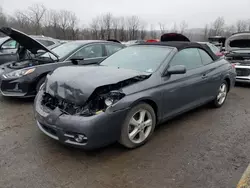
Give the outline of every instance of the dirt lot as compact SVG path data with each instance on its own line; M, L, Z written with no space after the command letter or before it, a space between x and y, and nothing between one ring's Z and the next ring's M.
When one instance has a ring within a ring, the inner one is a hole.
M63 146L52 140L39 131L34 122L32 100L17 100L0 98L0 187L27 188L84 187L92 188L103 187L112 188L129 187L148 188L179 187L192 188L196 187L223 188L235 187L249 161L250 155L250 87L236 87L231 92L225 105L220 109L215 110L206 106L181 116L161 126L157 129L153 138L148 144L138 149L129 151L116 144L94 152L88 152Z

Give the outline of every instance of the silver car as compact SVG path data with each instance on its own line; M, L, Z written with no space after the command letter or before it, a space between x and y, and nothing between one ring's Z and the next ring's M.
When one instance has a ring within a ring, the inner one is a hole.
M250 32L240 32L242 33L238 33L234 34L226 40L225 46L226 52L226 59L230 61L231 63L235 65L236 70L237 74L236 78L236 82L241 82L250 83Z

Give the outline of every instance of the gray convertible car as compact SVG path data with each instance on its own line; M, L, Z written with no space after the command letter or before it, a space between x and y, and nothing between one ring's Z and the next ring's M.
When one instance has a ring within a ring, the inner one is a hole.
M234 68L229 62L222 58L220 59L205 45L189 42L159 42L155 43L144 43L125 48L117 52L106 59L98 65L82 67L76 66L58 68L47 76L46 80L37 95L35 101L35 116L39 129L48 136L65 144L88 149L92 149L102 147L117 141L128 148L135 148L144 144L150 139L154 132L155 126L180 114L207 103L211 103L215 107L221 107L224 103L228 93L234 85L236 73Z

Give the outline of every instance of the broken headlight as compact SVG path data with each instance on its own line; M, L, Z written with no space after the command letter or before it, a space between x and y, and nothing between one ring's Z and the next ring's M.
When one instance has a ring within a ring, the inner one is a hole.
M125 95L125 94L119 91L111 91L106 97L104 101L105 105L108 107L114 104L124 97Z

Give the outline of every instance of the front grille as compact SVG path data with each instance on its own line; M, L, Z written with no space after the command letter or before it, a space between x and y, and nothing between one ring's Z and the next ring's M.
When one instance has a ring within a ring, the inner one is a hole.
M45 93L44 93L41 104L51 110L53 110L58 107L62 112L66 114L73 115L79 113L81 110L82 112L82 107L69 102L63 99L56 97L49 95L51 94Z
M249 76L250 74L250 69L236 68L237 77L238 76Z
M45 125L41 124L41 125L45 131L46 131L51 134L55 136L57 136L57 134L55 130Z

